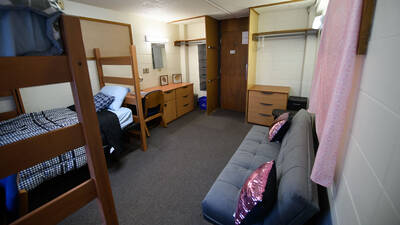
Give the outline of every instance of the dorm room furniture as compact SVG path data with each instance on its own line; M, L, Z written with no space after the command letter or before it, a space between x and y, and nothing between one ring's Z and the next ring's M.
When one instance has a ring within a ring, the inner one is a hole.
M247 119L248 122L262 125L266 126L270 126L274 119L272 113L273 109L281 109L286 110L288 96L290 89L289 87L276 86L254 85L248 89L248 96Z
M118 224L118 222L101 142L99 125L96 117L85 54L82 39L79 18L71 16L62 16L61 24L64 46L66 54L57 56L34 56L0 57L0 66L2 73L0 80L0 92L26 87L67 82L70 82L79 122L73 126L68 126L9 144L0 147L0 177L2 178L35 165L43 161L48 160L77 147L84 146L91 178L74 188L15 221L13 224L55 224L95 199L98 201L103 220L107 224Z
M97 69L100 87L101 88L105 87L105 83L119 84L124 85L128 85L133 86L134 90L136 96L140 96L141 100L140 82L137 63L136 47L133 45L129 45L129 52L130 56L122 56L106 57L102 57L99 48L93 48ZM132 72L132 78L119 77L109 76L105 76L103 72L103 65L130 65ZM142 101L137 101L134 99L129 103L135 105L138 110L137 111L138 121L140 125L140 133L142 149L143 151L147 151L147 145L144 116L143 115Z
M193 84L191 83L180 83L178 84L171 84L164 86L159 86L148 88L143 90L144 93L160 90L164 93L164 122L167 124L176 119L192 111L194 107L194 103ZM129 93L125 99L125 104L131 104L136 101L135 94Z
M286 224L297 225L303 224L319 211L319 203L318 198L317 185L311 181L310 176L314 160L315 145L314 140L313 116L305 110L300 110L293 118L291 125L281 143L270 142L267 140L269 131L269 127L254 125L228 163L220 174L204 199L202 203L203 214L205 218L216 224L223 224L225 225L234 224L234 219L233 215L237 206L239 194L244 183L248 176L263 163L275 160L277 169L277 199L271 211L265 215L264 220L258 224L278 225L282 225Z

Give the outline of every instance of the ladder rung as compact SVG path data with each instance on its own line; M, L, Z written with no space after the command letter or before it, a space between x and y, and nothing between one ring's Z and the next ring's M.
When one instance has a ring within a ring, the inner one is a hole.
M81 124L79 122L78 124L56 130L6 145L0 147L0 178L2 178L35 165L46 160L48 160L61 154L79 147L85 145L85 140Z
M130 56L121 56L119 57L101 57L100 60L102 65L131 65L132 61Z

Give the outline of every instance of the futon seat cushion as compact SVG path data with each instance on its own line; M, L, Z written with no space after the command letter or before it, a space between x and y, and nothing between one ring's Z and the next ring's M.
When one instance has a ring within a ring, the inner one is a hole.
M220 174L205 198L202 203L204 216L216 224L234 224L234 219L233 215L235 211L241 189L248 176L262 164L276 159L279 153L280 144L276 143L269 143L267 139L269 130L267 127L259 126L253 126L233 156L224 169Z

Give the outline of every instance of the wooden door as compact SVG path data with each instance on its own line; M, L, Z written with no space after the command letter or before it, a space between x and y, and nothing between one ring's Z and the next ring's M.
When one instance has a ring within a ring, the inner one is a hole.
M242 32L248 32L248 17L243 18L225 20L221 21L221 92L220 96L221 108L235 111L244 112L246 104L246 68L248 57L248 44L242 44Z
M219 92L218 63L218 21L208 16L205 17L206 35L206 43L207 73L207 113L209 114L213 111L218 107Z

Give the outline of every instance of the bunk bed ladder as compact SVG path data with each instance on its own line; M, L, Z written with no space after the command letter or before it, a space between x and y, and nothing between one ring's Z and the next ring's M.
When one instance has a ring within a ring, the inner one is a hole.
M94 52L100 86L100 88L104 87L106 83L112 83L117 84L130 85L134 87L135 94L136 98L136 102L135 103L138 115L140 126L140 134L143 152L147 150L147 144L145 127L145 123L143 111L142 101L137 101L138 99L142 99L141 95L140 82L137 62L136 47L133 45L129 45L130 56L105 57L101 57L100 49L95 47ZM132 78L126 78L111 76L104 76L103 69L103 65L130 65L132 72Z
M74 188L15 221L11 224L56 224L96 198L98 203L104 223L110 225L117 225L118 221L108 175L100 134L99 126L93 102L93 97L81 33L79 18L70 16L62 16L62 26L66 55L58 56L36 56L4 57L0 58L0 66L3 74L0 78L0 92L18 88L55 83L70 82L79 122L75 125L63 128L0 147L0 177L4 177L30 167L40 162L44 161L81 146L85 146L87 161L91 178Z

